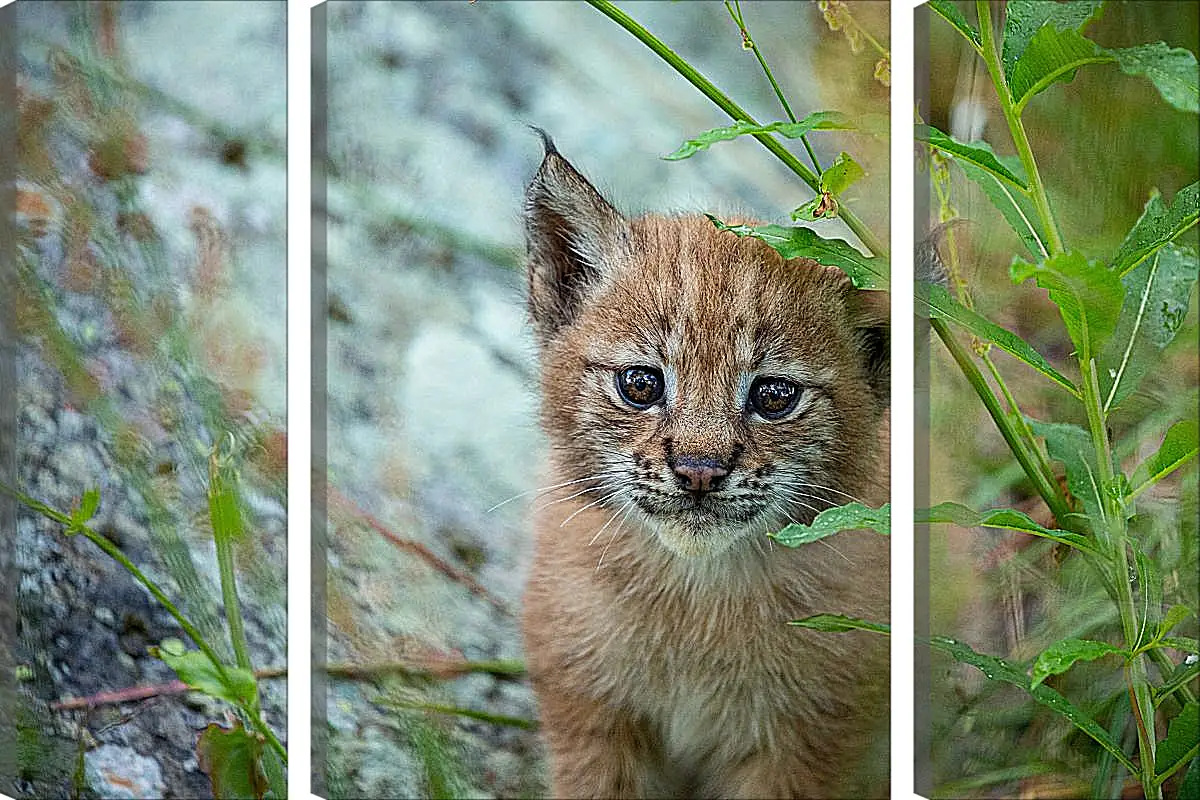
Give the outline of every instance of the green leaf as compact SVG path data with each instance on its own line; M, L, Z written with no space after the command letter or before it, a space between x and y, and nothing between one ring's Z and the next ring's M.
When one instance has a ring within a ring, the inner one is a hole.
M1185 420L1177 423L1168 430L1158 451L1136 468L1130 481L1131 485L1128 497L1136 496L1191 459L1196 457L1200 446L1200 427L1196 420Z
M954 27L978 49L982 46L981 37L977 30L970 24L962 13L951 0L929 0L928 6Z
M781 544L791 547L796 547L822 539L845 530L869 528L883 535L890 535L890 504L885 504L876 510L859 503L853 502L848 504L824 510L817 515L811 525L792 524L769 536Z
M731 125L711 129L692 139L688 140L675 151L664 157L664 160L681 160L689 157L717 142L730 140L746 135L778 133L788 138L794 139L814 130L852 130L856 127L847 116L839 112L829 111L813 112L796 123L778 121L765 124L755 124L740 120Z
M981 670L988 679L1009 683L1026 691L1037 701L1065 717L1080 730L1092 738L1127 768L1136 774L1136 766L1104 728L1084 712L1053 689L1043 684L1033 686L1029 677L1024 671L1001 659L978 653L964 643L943 637L932 637L930 645L957 660Z
M1092 520L1101 521L1105 519L1099 475L1094 449L1088 432L1077 426L1065 423L1045 423L1026 417L1027 421L1035 434L1045 439L1049 456L1063 463L1066 468L1068 488L1072 494L1082 502L1088 517Z
M838 210L838 202L826 193L821 193L791 212L791 220L796 221L815 221L821 219L836 217Z
M1054 24L1044 24L1038 28L1009 69L1009 37L1005 41L1005 64L1016 113L1020 113L1030 99L1056 81L1070 81L1078 67L1088 64L1116 62L1124 74L1147 77L1165 100L1176 109L1193 113L1200 112L1200 83L1197 76L1197 61L1195 55L1186 49L1170 47L1162 42L1110 50L1098 45L1071 28L1067 20L1068 27L1060 29ZM1081 14L1089 3L1046 3L1038 5L1057 6L1064 10L1064 21L1074 5ZM1014 51L1023 39L1014 38ZM1013 9L1009 4L1010 21Z
M156 655L176 672L179 679L193 689L213 697L227 701L235 705L244 705L254 696L256 689L256 680L252 671L224 664L225 677L206 655L194 649L180 654L173 653L164 648L159 648Z
M1141 619L1135 649L1153 638L1155 632L1160 624L1163 604L1163 583L1161 573L1153 559L1144 552L1135 539L1131 538L1130 543L1134 551L1138 593L1138 602Z
M277 751L270 747L263 747L261 763L266 779L268 789L265 798L287 798L287 781L285 767Z
M1164 637L1159 640L1162 646L1172 648L1194 654L1200 655L1200 643L1197 639L1189 637Z
M802 227L728 225L711 215L706 215L718 230L731 232L741 237L750 236L762 240L782 255L785 259L798 258L812 259L823 265L836 267L846 272L855 288L884 290L888 289L890 269L885 259L863 255L845 241L838 239L825 239L810 229Z
M100 494L98 489L89 489L84 492L80 499L78 506L72 509L65 533L70 536L83 532L87 524L95 514L100 502Z
M957 162L970 164L986 172L995 178L1000 179L1023 191L1027 191L1028 187L1025 181L1001 162L989 145L985 142L967 144L959 141L930 125L918 124L915 128L915 139L922 141L954 158Z
M845 632L855 630L861 630L890 635L890 626L882 623L875 623L860 619L841 615L829 614L818 614L800 620L790 621L789 625L798 626L825 632Z
M1155 755L1155 782L1159 783L1190 760L1195 757L1200 746L1200 704L1193 702L1186 704L1178 715L1170 722L1166 738L1158 744Z
M916 313L923 317L934 317L949 320L964 328L982 340L994 344L1022 362L1049 378L1078 398L1081 394L1071 381L1056 370L1036 351L1017 335L993 323L989 320L955 301L943 285L919 281L916 286Z
M1125 289L1125 295L1114 333L1098 356L1097 371L1105 413L1115 408L1135 390L1142 377L1153 366L1157 356L1174 338L1186 318L1193 285L1197 279L1199 266L1195 254L1169 243L1125 274L1121 281Z
M1193 759L1185 777L1179 786L1176 796L1176 800L1196 800L1200 799L1200 755Z
M200 768L208 775L212 785L214 797L218 800L241 800L245 798L264 798L269 787L267 777L262 767L263 742L242 726L240 722L235 722L233 728L224 728L215 723L209 724L199 736L196 751Z
M186 646L183 641L175 637L168 637L160 641L159 648L160 652L165 653L171 656L183 656L186 652Z
M84 492L81 498L78 510L72 514L72 521L79 525L85 524L93 518L99 506L100 500L100 490L92 488Z
M1123 276L1154 252L1194 225L1200 217L1200 182L1191 184L1177 191L1170 206L1166 206L1157 190L1152 193L1140 217L1121 243L1112 262L1112 268Z
M1169 47L1164 41L1127 48L1111 50L1124 74L1146 77L1151 81L1165 100L1176 109L1192 113L1200 113L1200 80L1198 76L1198 63L1195 55L1186 49Z
M212 456L209 473L210 479L208 498L210 517L214 538L220 543L240 541L244 535L244 524L241 511L241 504L236 481L231 479L227 473L231 468L219 464L217 457Z
M1192 616L1196 616L1196 612L1184 605L1177 604L1171 607L1164 615L1157 628L1154 638L1160 639L1167 635L1174 627L1184 620Z
M1028 46L1014 65L1009 83L1016 113L1019 115L1028 101L1055 82L1072 80L1077 67L1093 63L1109 63L1118 60L1112 53L1073 30L1057 30L1052 26L1043 26L1037 30Z
M1050 26L1057 31L1070 29L1077 31L1094 18L1103 4L1102 0L1077 1L1067 3L1049 2L1045 0L1013 0L1007 4L1002 60L1006 77L1011 81L1013 69L1030 44L1036 33L1044 26Z
M863 168L846 152L841 152L837 158L822 172L820 180L820 191L836 194L840 193L865 175Z
M1049 676L1066 672L1078 661L1091 661L1110 654L1117 654L1128 656L1127 652L1106 642L1071 638L1053 643L1036 658L1031 673L1032 687L1037 687Z
M1088 538L1071 532L1046 528L1039 525L1022 512L1011 509L991 509L979 512L954 502L945 502L928 509L917 509L915 513L916 524L931 523L946 523L965 528L976 527L987 527L1011 530L1041 537L1065 544L1087 552L1095 552L1095 548Z
M1014 282L1021 282L1032 276L1036 278L1038 286L1048 290L1051 301L1057 305L1069 335L1083 364L1098 354L1115 329L1125 295L1125 288L1117 274L1102 264L1088 260L1078 252L1059 254L1036 264L1019 261L1013 263L1011 271Z

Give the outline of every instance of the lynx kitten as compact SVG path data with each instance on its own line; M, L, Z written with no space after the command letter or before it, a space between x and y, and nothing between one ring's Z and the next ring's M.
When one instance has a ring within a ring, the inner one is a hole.
M834 634L787 627L788 621L824 611L884 621L888 615L888 540L870 532L848 532L796 550L773 545L765 534L854 498L876 507L888 499L888 340L886 295L854 291L841 271L804 260L786 261L760 241L717 231L704 217L623 217L559 154L544 133L546 155L527 193L529 304L541 358L542 422L551 442L550 490L536 512L536 554L525 598L524 635L552 764L555 797L862 797L886 794L887 640L865 632Z

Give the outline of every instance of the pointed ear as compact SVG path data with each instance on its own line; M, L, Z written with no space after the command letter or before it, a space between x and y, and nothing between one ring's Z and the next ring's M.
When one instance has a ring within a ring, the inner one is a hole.
M545 132L535 128L542 138L545 149L543 161L526 191L525 224L527 242L528 302L536 333L543 344L562 327L574 319L582 302L604 273L608 264L623 254L628 246L628 223L574 167L560 155Z
M851 324L855 332L858 349L862 356L868 381L884 408L890 401L890 293L881 291L851 289L847 296L847 305Z

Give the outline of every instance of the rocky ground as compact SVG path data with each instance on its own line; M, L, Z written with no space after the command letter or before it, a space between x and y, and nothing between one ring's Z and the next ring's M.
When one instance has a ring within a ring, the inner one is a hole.
M328 4L328 106L330 178L327 195L329 320L328 346L330 519L329 576L330 661L337 662L522 659L517 612L532 544L526 525L546 443L537 427L537 369L523 305L521 192L541 159L541 145L526 125L539 125L553 136L560 150L624 211L737 211L780 223L810 195L754 141L727 142L681 164L660 160L688 137L727 122L722 113L623 30L583 3L345 3ZM535 721L537 706L526 684L481 673L465 679L380 685L332 680L328 703L330 796L423 797L449 785L449 796L528 796L545 792L543 756L535 734L522 728L411 708L431 704ZM857 55L826 28L814 3L745 3L746 21L801 115L824 108L883 111L886 88L871 82L871 58ZM770 89L721 4L631 3L622 6L762 120L781 117ZM504 611L413 553L414 542L487 588ZM813 138L825 164L843 147L862 154L867 137ZM867 146L865 157L876 181L864 185L886 195L886 152ZM883 231L884 203L865 197L870 222ZM834 63L845 72L832 81L814 81ZM402 550L373 524L411 545ZM883 30L883 15L863 19Z

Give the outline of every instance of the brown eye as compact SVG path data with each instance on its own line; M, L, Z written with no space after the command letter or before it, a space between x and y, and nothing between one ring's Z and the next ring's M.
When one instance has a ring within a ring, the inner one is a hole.
M632 406L639 409L646 409L658 402L662 398L664 390L664 380L661 371L650 367L639 366L628 368L618 373L616 382L618 390L623 400Z
M795 407L802 393L800 386L789 380L776 377L762 377L756 379L751 386L749 394L749 404L754 411L766 420L778 420L790 413Z

